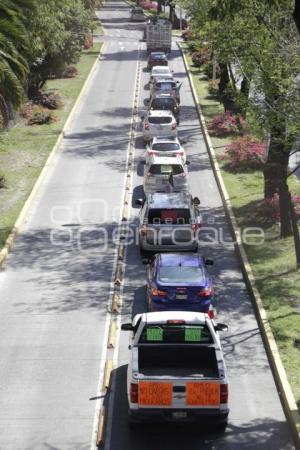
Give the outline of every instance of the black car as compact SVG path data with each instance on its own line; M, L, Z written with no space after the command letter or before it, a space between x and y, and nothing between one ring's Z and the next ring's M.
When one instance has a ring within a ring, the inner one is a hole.
M163 52L151 52L148 58L148 62L147 67L148 70L151 70L153 66L168 66L168 61L165 53Z
M159 94L152 96L149 105L149 109L156 110L168 110L172 112L177 122L177 124L179 124L179 120L180 106L178 102L175 97L171 94L170 93L167 93L163 94Z

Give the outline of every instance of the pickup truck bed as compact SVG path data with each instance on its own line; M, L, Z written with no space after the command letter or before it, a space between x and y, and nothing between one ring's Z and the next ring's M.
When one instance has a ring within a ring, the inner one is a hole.
M178 377L195 376L216 378L219 376L218 369L214 347L197 345L185 346L184 351L180 351L179 346L159 345L151 345L148 344L139 346L139 364L140 374L151 376L174 376Z

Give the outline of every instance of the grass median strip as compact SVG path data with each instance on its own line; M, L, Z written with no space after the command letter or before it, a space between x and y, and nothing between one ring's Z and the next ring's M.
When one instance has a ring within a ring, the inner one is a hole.
M98 43L92 48L84 51L77 65L78 75L74 78L48 80L46 90L53 90L61 95L64 105L62 109L53 111L58 120L51 124L28 126L25 120L21 120L6 133L0 135L0 174L5 176L5 187L0 189L0 249L2 248L22 208L24 203L31 191L62 129L88 75L99 53L102 44Z
M233 173L227 170L221 156L227 144L232 143L232 138L219 138L211 137L218 160L238 225L242 230L248 227L262 227L264 234L264 242L260 245L244 245L250 263L256 280L256 285L260 293L275 338L280 352L281 357L299 409L300 409L300 379L299 375L300 359L300 280L299 273L295 269L296 265L293 238L280 239L279 225L262 225L257 219L257 203L263 199L263 176L261 170L247 173ZM215 115L224 111L222 104L208 93L208 79L200 69L193 66L190 55L186 53L188 62L200 105L207 123ZM296 194L300 195L300 183L292 176L289 181L291 190ZM255 133L259 133L258 128Z

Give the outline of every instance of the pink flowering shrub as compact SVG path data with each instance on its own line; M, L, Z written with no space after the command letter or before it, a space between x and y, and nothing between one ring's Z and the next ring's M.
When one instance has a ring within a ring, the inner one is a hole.
M209 132L214 136L218 137L222 137L233 134L238 134L244 132L248 130L248 125L243 117L234 115L228 111L227 112L216 115L212 118L207 127Z
M221 156L221 159L226 162L228 168L234 171L244 171L260 169L263 164L265 152L265 143L259 141L249 136L245 136L235 141L227 146Z
M143 0L139 2L139 6L143 8L143 9L150 10L157 10L158 5L157 4L156 2L152 2L149 0Z
M271 225L275 223L280 223L280 216L279 195L275 194L272 198L265 199L261 201L258 205L256 209L256 213L255 218L256 222L265 225ZM292 195L292 201L294 206L297 219L298 221L300 218L300 195Z

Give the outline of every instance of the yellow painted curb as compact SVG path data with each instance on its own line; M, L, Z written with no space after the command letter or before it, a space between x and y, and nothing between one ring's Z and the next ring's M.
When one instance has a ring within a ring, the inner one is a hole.
M113 367L113 361L111 360L107 360L105 364L104 374L102 388L102 393L104 393L109 386L110 384L110 380L111 374Z
M97 435L97 439L96 443L97 447L104 447L105 441L105 428L106 414L106 410L105 406L102 406L102 408L99 419Z
M43 168L23 206L13 228L0 252L0 267L2 266L13 246L17 235L20 231L23 224L34 199L38 191L45 179L52 162L58 150L62 140L63 139L77 108L80 101L85 92L87 86L96 68L96 66L99 61L99 57L104 48L105 42L101 48L99 54L94 63L87 77L75 102L71 110L63 128L57 139L57 140L47 159Z
M202 129L212 166L222 199L231 230L235 239L235 247L239 257L247 287L252 299L263 340L277 387L287 420L292 431L294 441L296 449L300 450L300 417L295 399L292 392L284 367L282 363L276 342L269 323L267 317L260 295L255 285L255 279L242 242L227 190L223 180L220 168L215 154L201 109L186 58L180 43L177 43L182 55L186 71L188 76Z
M109 330L108 341L107 347L110 348L115 348L116 343L116 339L117 325L115 321L111 321Z

